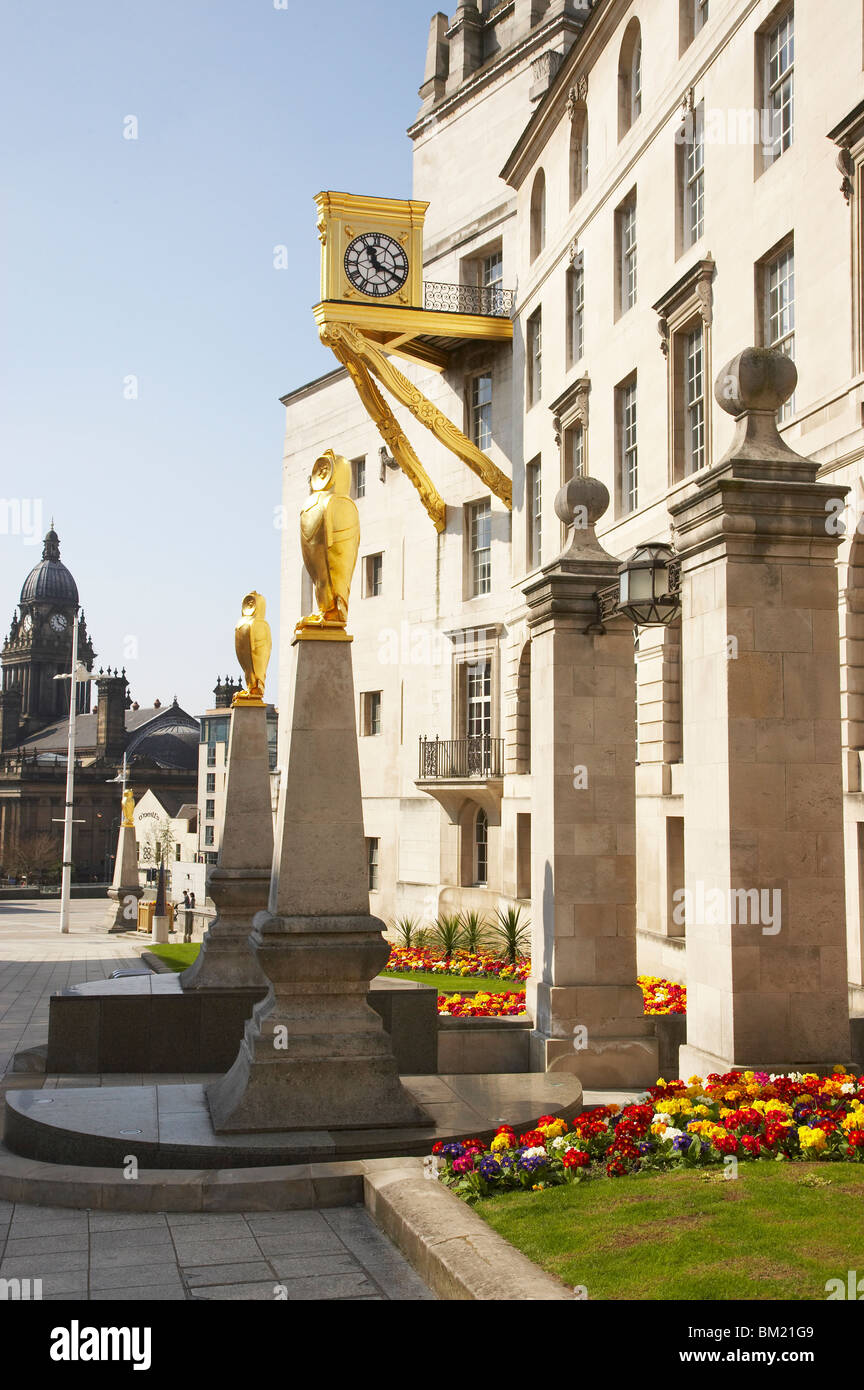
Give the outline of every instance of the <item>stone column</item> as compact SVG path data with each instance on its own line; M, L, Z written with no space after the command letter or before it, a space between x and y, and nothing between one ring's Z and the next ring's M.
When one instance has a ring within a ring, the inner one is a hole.
M268 985L249 940L254 916L267 906L273 853L273 818L271 804L266 709L264 704L242 704L232 708L224 796L224 817L221 829L218 861L207 887L218 913L205 934L197 959L179 978L183 991Z
M428 1123L428 1118L400 1082L390 1040L379 1017L365 1001L369 983L385 965L389 952L381 921L370 916L350 640L309 637L294 643L295 663L291 707L284 712L290 730L286 770L281 790L269 910L256 916L252 940L272 989L248 1023L235 1066L207 1091L213 1125L218 1132L379 1128Z
M115 868L111 888L107 891L112 903L106 914L106 924L111 932L135 930L137 925L137 904L144 891L139 882L135 826L120 823Z
M729 363L716 379L715 398L736 421L736 436L724 458L700 475L671 509L682 566L682 646L688 1031L680 1062L681 1076L737 1068L821 1069L850 1060L845 928L840 716L836 511L848 489L833 483L816 483L818 464L794 453L777 434L776 411L792 394L798 377L793 362L777 352L748 348Z
M593 529L609 505L609 492L598 479L572 478L556 497L555 508L561 520L574 526L571 547L534 577L525 589L531 635L532 899L532 975L528 985L528 1007L534 1018L531 1059L532 1070L560 1069L577 1073L585 1087L632 1087L654 1084L659 1064L652 1020L644 1016L642 994L636 982L635 896L635 696L634 630L631 622L614 616L600 621L596 592L616 582L619 563L602 548Z

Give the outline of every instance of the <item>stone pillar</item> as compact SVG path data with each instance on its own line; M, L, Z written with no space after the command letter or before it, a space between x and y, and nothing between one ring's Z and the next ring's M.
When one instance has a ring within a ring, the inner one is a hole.
M652 1019L644 1017L642 994L636 982L635 895L635 673L633 624L623 618L599 618L597 591L617 582L618 562L601 547L593 528L608 506L610 494L598 479L572 478L555 500L556 513L566 523L574 524L571 547L532 578L525 591L531 635L532 899L532 975L528 985L528 1007L533 1016L531 1069L576 1072L585 1087L642 1087L656 1081L658 1064Z
M309 637L294 643L295 665L290 708L284 712L289 731L287 765L281 790L269 910L256 916L252 940L272 988L249 1022L234 1067L207 1091L212 1121L216 1132L382 1128L429 1123L427 1116L400 1083L390 1039L379 1017L365 1001L370 982L385 965L389 952L381 921L370 915L350 640Z
M135 826L120 824L114 873L111 888L107 891L112 903L106 915L106 924L112 932L135 930L137 926L137 904L144 891L139 882Z
M681 1075L750 1067L776 1071L822 1068L849 1060L841 763L836 511L848 489L832 482L818 484L818 464L794 453L777 434L776 413L793 392L798 375L791 360L774 351L749 348L729 363L716 379L715 398L737 423L732 447L671 508L682 569L682 638L687 970L688 997L687 1044L681 1051Z
M217 916L206 931L197 960L179 976L183 991L219 988L265 986L267 982L249 940L255 914L267 907L273 852L273 817L271 808L266 705L241 704L232 709L224 797L224 817L221 829L218 862L208 882L208 891L217 909Z
M483 22L477 7L477 0L467 0L458 6L447 34L449 41L449 64L446 88L448 93L457 90L468 77L482 65Z

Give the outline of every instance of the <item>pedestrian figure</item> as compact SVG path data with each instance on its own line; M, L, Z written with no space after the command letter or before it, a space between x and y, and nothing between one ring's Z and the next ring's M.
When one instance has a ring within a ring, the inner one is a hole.
M194 894L190 895L188 891L184 890L183 896L184 902L184 943L189 943L192 939L194 916Z

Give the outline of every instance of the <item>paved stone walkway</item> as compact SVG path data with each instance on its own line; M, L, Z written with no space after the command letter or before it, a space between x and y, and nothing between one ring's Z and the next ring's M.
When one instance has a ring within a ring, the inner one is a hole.
M380 1301L431 1300L435 1298L361 1207L279 1213L217 1214L131 1214L46 1208L0 1202L0 1279L41 1280L42 1300L107 1301L253 1300L262 1301Z
M0 1202L0 1279L41 1279L44 1300L102 1301L239 1300L434 1300L434 1296L361 1207L279 1213L217 1214L111 1213ZM13 1053L47 1041L49 995L71 983L107 978L115 968L138 965L149 938L107 935L102 924L106 901L80 900L71 903L69 934L60 935L58 902L0 903L0 1100L5 1089L109 1084L141 1085L154 1079L142 1076L50 1077L10 1073ZM208 1079L180 1073L157 1078L163 1083Z

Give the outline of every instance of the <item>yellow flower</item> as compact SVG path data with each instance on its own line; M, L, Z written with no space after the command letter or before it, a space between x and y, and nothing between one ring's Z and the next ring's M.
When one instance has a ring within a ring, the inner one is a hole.
M827 1141L826 1136L822 1130L799 1125L798 1131L799 1141L802 1149L813 1149L818 1152L824 1150Z
M708 1107L703 1104L701 1104L694 1107L693 1113L700 1116L706 1116L710 1115L710 1111Z
M566 1133L567 1127L565 1123L559 1118L549 1123L537 1126L538 1131L543 1134L546 1139L556 1138Z
M490 1148L492 1152L504 1150L509 1150L510 1146L508 1136L504 1134L498 1134L492 1141Z

